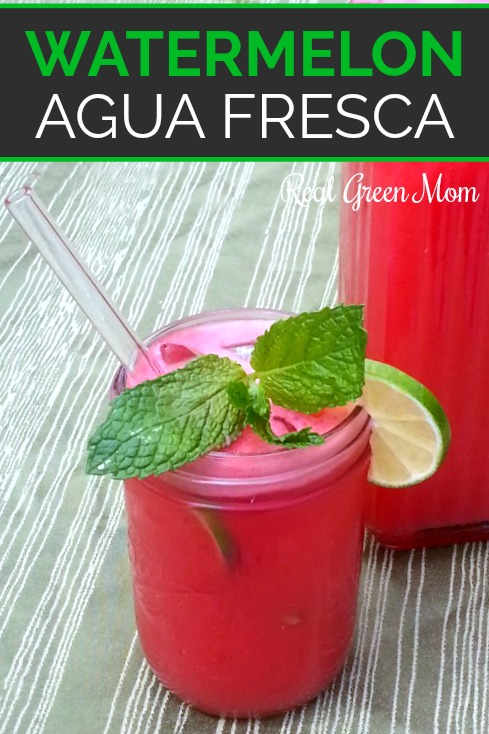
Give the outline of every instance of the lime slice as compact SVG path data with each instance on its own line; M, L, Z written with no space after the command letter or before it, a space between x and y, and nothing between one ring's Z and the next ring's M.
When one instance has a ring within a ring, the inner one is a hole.
M435 472L445 457L450 441L450 426L441 405L432 393L420 383L403 372L389 365L366 359L365 368L365 383L362 400L373 421L371 440L372 456L369 474L369 482L386 487L405 487L424 481Z

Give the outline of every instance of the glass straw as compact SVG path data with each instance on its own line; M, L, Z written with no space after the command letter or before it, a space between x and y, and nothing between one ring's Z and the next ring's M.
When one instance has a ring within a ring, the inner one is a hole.
M26 186L13 192L5 201L7 209L36 247L102 337L126 369L131 370L137 356L144 358L156 376L159 372L147 350L93 275L80 259L72 245L30 187Z

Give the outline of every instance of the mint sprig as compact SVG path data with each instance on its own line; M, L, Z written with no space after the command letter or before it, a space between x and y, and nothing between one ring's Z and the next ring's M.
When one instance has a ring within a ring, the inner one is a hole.
M247 375L241 366L232 360L211 355L195 358L183 368L128 389L112 401L108 418L95 432L89 442L87 472L93 474L112 474L114 478L145 477L173 470L235 439L247 424L266 442L291 448L322 444L323 438L308 428L278 436L273 433L270 423L270 402L298 412L313 413L325 408L343 405L359 397L363 388L366 334L362 327L362 306L338 306L277 321L257 340L251 357L252 375Z

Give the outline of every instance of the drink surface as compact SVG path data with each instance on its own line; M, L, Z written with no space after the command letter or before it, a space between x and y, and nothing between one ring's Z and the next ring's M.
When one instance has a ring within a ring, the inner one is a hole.
M322 457L323 446L284 452L260 442L248 432L233 446L197 461L187 468L143 480L125 480L125 491L136 616L141 645L154 672L170 690L198 708L217 715L258 716L281 711L303 703L324 689L343 664L353 635L363 535L363 513L368 457L368 418L361 428L345 429L341 447L328 458ZM165 372L182 365L195 353L215 353L237 359L247 368L252 343L270 322L233 321L194 325L163 334L150 347ZM346 417L351 408L323 412L312 420L315 430L328 430ZM310 417L278 413L274 429L291 430L311 423ZM135 368L135 382L149 377Z
M361 184L372 188L404 187L407 195L427 193L420 201L363 202L356 212L348 205L343 205L340 252L340 300L349 303L366 303L366 326L369 336L367 351L369 357L392 364L424 383L440 400L448 416L452 431L452 442L447 458L435 475L422 485L400 490L369 486L367 523L379 540L390 547L407 548L489 538L489 455L485 446L486 419L485 406L489 399L489 191L489 163L398 163L346 163L343 178L344 186L357 172L365 175ZM432 195L430 202L425 180ZM474 202L473 190L479 198Z
M267 319L250 319L213 322L180 328L167 334L151 345L149 350L153 359L159 367L162 375L182 367L191 359L204 354L214 354L239 362L248 374L252 372L249 362L254 343L257 337L270 327L274 321ZM350 406L324 410L312 416L308 416L281 408L273 405L271 421L272 428L277 435L311 426L313 430L321 434L328 432L343 420L351 410ZM248 428L239 439L222 450L240 455L276 452L278 448L265 443ZM146 364L140 364L128 375L127 386L131 387L153 376Z

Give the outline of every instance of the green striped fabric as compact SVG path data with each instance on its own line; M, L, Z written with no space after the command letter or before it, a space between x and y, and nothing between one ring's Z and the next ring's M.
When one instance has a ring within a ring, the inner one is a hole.
M121 486L115 481L84 476L84 448L87 437L104 413L108 386L117 362L4 209L0 213L1 466L0 595L1 675L0 734L308 734L483 733L488 731L489 649L488 546L476 544L438 550L394 554L366 539L357 632L347 665L329 690L300 710L261 721L220 720L195 712L172 696L153 678L138 645L133 616ZM303 207L280 198L284 177L300 173L304 186L325 186L334 166L324 163L227 163L0 163L1 198L20 185L35 180L35 188L130 321L142 335L169 321L201 310L245 305L305 310L334 302L336 289L338 214L336 204L322 202Z

